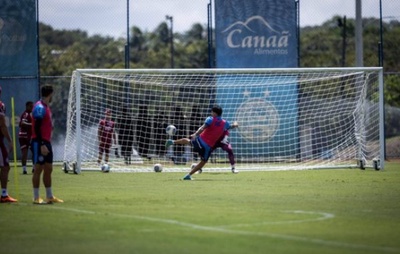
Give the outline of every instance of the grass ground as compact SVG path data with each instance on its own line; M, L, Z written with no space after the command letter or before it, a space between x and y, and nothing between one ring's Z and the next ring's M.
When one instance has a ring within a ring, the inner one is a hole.
M88 253L241 253L400 253L400 163L386 163L384 171L349 169L290 171L223 173L205 173L195 176L195 181L182 181L183 173L116 173L84 172L79 175L62 173L60 166L56 166L53 175L53 190L56 196L65 200L64 204L32 205L31 175L20 175L21 169L10 173L9 193L21 201L15 204L0 204L0 253L39 253L43 254ZM44 197L44 188L40 192Z

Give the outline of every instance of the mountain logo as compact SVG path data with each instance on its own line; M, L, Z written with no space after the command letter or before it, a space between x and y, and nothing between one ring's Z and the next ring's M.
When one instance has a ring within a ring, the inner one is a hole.
M221 32L225 37L226 44L229 48L236 49L266 49L279 50L284 53L285 51L287 54L287 49L289 45L289 39L290 35L289 31L285 30L279 30L275 28L266 20L261 16L257 15L249 18L245 21L238 21L228 26Z

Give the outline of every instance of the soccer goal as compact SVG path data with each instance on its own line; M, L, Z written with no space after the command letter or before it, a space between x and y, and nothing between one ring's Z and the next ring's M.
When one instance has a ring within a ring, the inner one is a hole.
M235 167L239 170L285 170L331 168L367 168L384 169L383 68L365 68L298 68L276 69L81 69L74 71L69 92L67 124L64 159L65 171L72 170L77 174L82 170L100 170L98 163L99 145L98 128L100 120L104 118L106 110L110 112L116 135L116 142L110 147L109 164L112 172L133 172L154 171L154 164L161 164L164 172L187 171L199 159L189 146L174 145L166 149L164 144L168 138L176 139L189 136L203 124L213 105L218 104L223 108L223 117L230 122L237 121L240 127L230 130L229 138L235 155ZM230 171L230 166L226 152L218 148L214 151L210 160L203 171ZM168 136L165 130L168 125L174 125L177 131L173 137Z

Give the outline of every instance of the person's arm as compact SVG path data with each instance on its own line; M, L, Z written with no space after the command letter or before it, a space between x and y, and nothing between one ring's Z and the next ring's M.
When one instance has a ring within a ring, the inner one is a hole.
M13 146L11 137L8 131L8 129L6 125L5 116L2 114L0 114L0 130L1 132L8 142L9 146L9 152L13 150Z
M195 133L191 135L191 138L195 137L199 135L212 123L213 119L213 117L209 116L211 117L207 117L204 123Z
M200 135L204 130L205 128L206 130L207 126L208 125L204 124L200 127L199 128L196 132L191 135L192 138Z
M46 156L49 152L49 151L47 147L44 143L42 137L42 130L41 132L42 124L43 120L46 114L46 109L43 105L39 104L35 106L33 110L33 115L32 113L35 122L35 126L34 131L36 135L36 139L38 143L39 145L40 143L40 150L42 155Z
M22 117L21 124L21 125L28 126L32 126L32 124L28 122L26 117Z
M44 118L46 113L46 109L43 105L39 104L35 106L32 113L33 119L35 122L34 131L36 136L36 140L37 140L39 144L43 144L41 128L42 128L42 124L43 118Z

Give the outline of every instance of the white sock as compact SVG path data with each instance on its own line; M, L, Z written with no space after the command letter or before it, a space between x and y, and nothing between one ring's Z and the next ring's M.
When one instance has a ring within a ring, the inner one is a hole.
M23 166L23 171L26 172L26 166Z
M8 196L8 194L7 189L3 188L2 191L2 195L3 197Z
M53 198L52 189L51 187L46 187L46 198Z
M38 199L39 197L39 188L33 188L33 191L34 199Z

